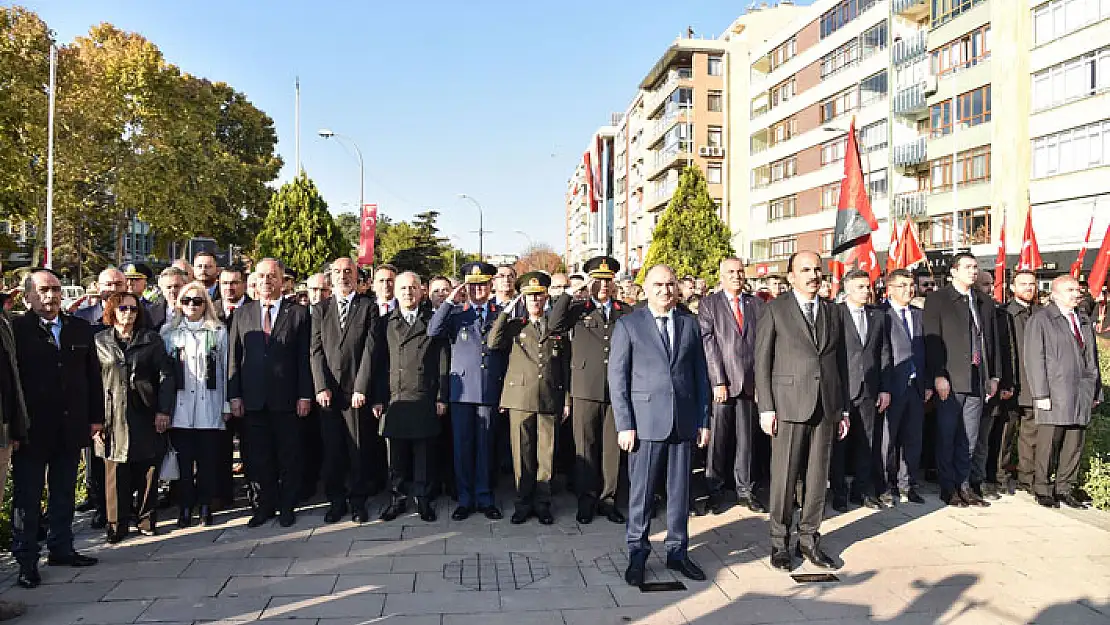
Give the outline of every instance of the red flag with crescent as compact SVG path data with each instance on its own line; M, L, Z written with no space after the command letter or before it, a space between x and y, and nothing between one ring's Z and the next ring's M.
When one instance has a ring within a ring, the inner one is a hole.
M359 265L372 265L374 260L376 227L378 208L377 204L363 204L362 209L360 228L360 239L358 249L358 259L357 261Z

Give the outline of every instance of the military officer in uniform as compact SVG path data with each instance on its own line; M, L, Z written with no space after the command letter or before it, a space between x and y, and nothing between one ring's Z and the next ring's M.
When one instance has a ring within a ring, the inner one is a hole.
M510 519L513 524L521 524L534 514L542 525L555 523L551 510L551 480L557 416L569 416L569 407L565 402L569 372L570 343L562 334L551 332L544 313L550 276L541 272L531 272L520 277L518 285L519 295L503 308L493 325L487 338L487 344L491 349L510 350L507 371L499 405L510 414L510 435L517 492L514 512ZM524 317L515 316L516 304L524 297Z
M492 279L497 268L483 261L463 264L464 283L455 289L437 309L428 326L428 337L446 337L451 345L449 395L454 455L454 468L458 505L451 518L455 520L463 520L476 511L493 520L501 519L503 515L493 499L492 464L494 457L494 417L498 409L507 362L507 351L492 349L486 345L486 338L501 308L490 299Z
M573 357L570 362L570 388L571 414L575 454L575 482L578 492L578 510L576 518L579 523L590 523L596 511L614 523L624 523L626 519L615 504L620 464L620 452L607 381L611 332L618 319L633 309L613 298L613 279L621 264L610 256L598 256L586 261L584 268L590 279L578 287L578 292L588 291L591 297L579 299L566 292L554 300L549 317L552 332L570 333Z

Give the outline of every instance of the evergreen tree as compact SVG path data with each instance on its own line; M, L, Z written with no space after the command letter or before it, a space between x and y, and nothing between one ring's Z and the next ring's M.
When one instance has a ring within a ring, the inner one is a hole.
M289 268L304 276L317 271L326 263L350 253L349 243L336 225L315 185L305 174L301 173L296 179L283 185L271 199L268 214L256 239L258 257L272 257L280 260Z
M444 253L447 249L443 238L439 237L436 223L439 213L435 211L426 211L416 215L408 228L398 228L398 235L402 229L411 237L405 241L406 245L395 251L391 257L385 257L386 261L396 266L403 271L414 271L426 281L433 276L450 270L450 264L444 262Z
M716 206L709 194L706 179L697 165L690 165L683 170L677 187L671 200L653 231L652 240L638 280L642 284L647 269L654 265L662 263L671 266L680 278L686 275L704 278L710 284L716 284L720 261L734 255L729 228L717 214Z

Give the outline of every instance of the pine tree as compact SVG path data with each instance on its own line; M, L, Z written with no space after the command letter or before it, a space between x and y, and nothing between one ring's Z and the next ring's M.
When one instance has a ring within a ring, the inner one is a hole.
M338 257L350 254L350 247L341 230L335 223L315 184L302 172L296 179L283 185L279 191L272 196L267 217L256 239L256 248L259 257L271 257L279 259L290 269L304 276L319 271L322 266Z
M703 278L710 284L716 284L720 261L734 255L729 228L717 214L715 204L709 194L706 179L697 165L690 165L683 170L671 201L653 230L652 240L638 280L642 284L647 269L654 265L662 263L672 267L680 278L686 275Z

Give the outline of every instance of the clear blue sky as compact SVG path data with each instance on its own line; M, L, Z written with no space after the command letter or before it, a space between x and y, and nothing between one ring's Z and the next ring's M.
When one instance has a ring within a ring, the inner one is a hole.
M37 12L66 44L99 21L144 35L160 47L168 61L193 74L230 83L274 119L286 165L280 180L288 180L294 173L294 78L301 80L301 158L306 171L317 182L333 213L354 210L358 200L358 168L353 152L315 135L324 126L357 140L366 159L366 200L398 220L429 208L440 210L442 232L460 236L463 249L477 251L477 210L456 197L462 191L480 200L485 210L486 253L517 253L527 244L517 229L562 251L564 231L563 206L565 186L593 131L629 103L641 78L674 37L691 25L698 34L718 36L749 3L724 0L547 1L495 2L480 0L381 1L203 0L36 0L20 3Z

